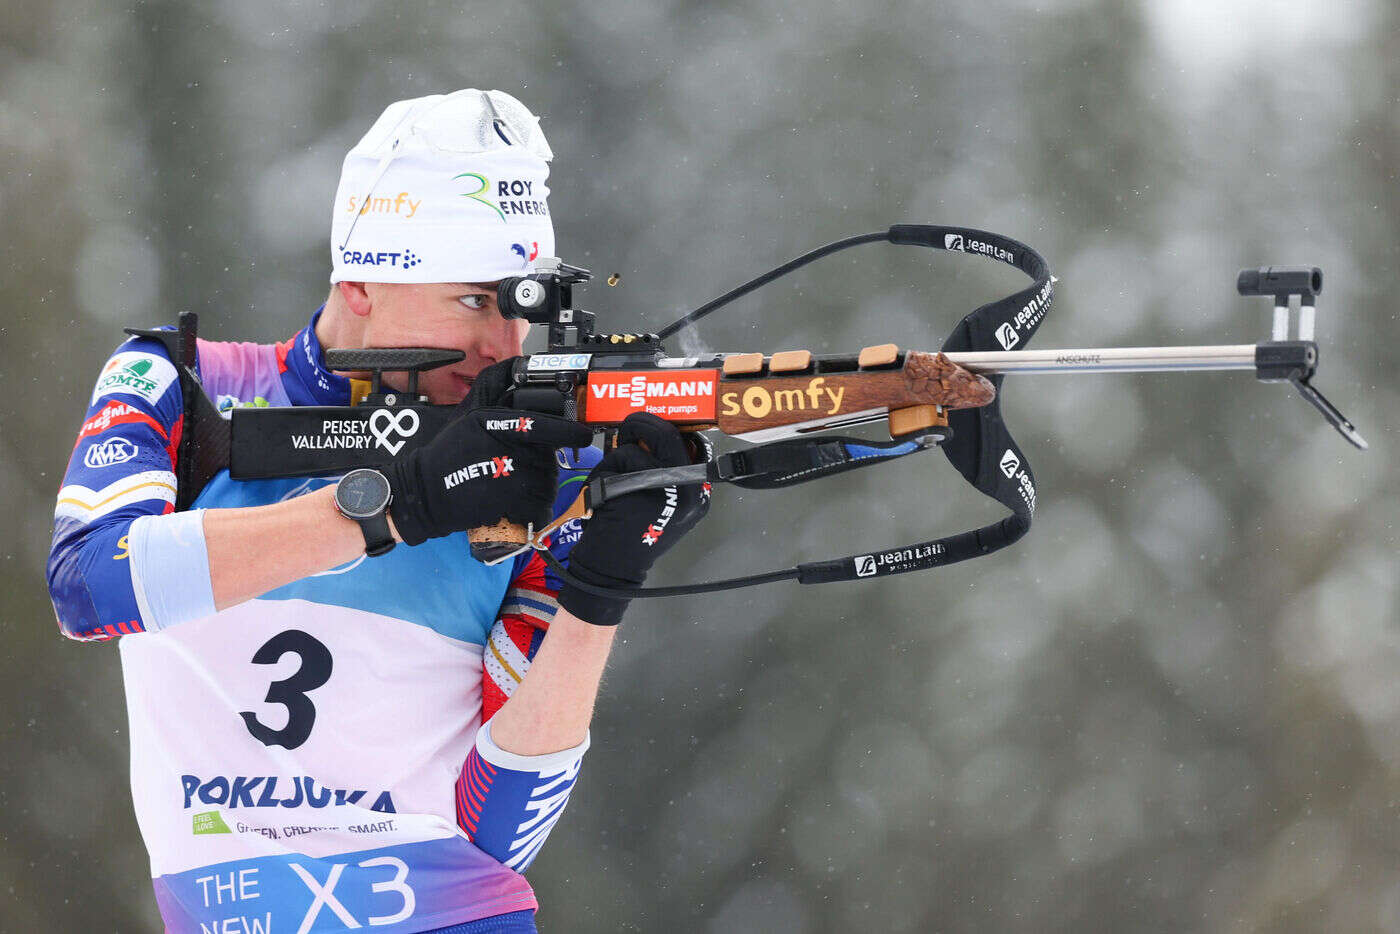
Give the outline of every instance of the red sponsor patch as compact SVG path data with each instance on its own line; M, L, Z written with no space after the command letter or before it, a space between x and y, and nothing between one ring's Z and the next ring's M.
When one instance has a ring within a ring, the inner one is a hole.
M610 422L621 421L634 412L647 412L672 421L689 422L713 421L716 416L716 394L718 371L711 369L692 369L673 372L653 371L589 372L584 389L586 393L585 416L588 422Z
M84 422L78 436L78 440L98 435L117 425L136 423L142 423L151 426L161 438L166 438L166 431L157 420L138 408L125 403L113 401L107 403L102 409Z

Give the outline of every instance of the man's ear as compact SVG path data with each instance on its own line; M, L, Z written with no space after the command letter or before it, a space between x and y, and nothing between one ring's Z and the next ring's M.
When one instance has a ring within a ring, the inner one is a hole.
M365 317L369 315L372 303L366 284L362 282L341 281L336 284L341 296L352 313L360 317Z

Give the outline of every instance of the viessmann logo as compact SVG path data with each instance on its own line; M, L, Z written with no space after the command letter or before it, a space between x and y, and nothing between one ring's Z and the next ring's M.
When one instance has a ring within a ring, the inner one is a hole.
M610 373L590 372L588 380L587 417L595 421L620 421L633 412L644 411L663 417L691 419L699 421L715 419L717 372L677 374L647 371Z

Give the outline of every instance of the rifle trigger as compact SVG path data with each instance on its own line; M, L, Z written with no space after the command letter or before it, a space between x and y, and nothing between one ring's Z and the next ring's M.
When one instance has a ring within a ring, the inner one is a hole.
M588 496L588 489L586 485L569 507L554 520L540 529L539 533L533 536L529 542L530 546L537 550L546 550L548 546L548 538L564 525L575 519L591 519L593 508Z

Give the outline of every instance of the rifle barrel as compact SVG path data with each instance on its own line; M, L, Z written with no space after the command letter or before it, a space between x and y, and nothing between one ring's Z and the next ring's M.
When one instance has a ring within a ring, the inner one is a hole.
M956 352L945 355L952 361L975 373L986 375L1006 374L1154 372L1208 370L1256 370L1256 344L1232 345L1066 349L1049 349L1001 352Z

